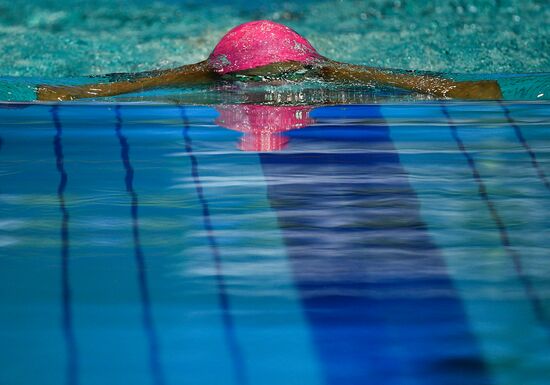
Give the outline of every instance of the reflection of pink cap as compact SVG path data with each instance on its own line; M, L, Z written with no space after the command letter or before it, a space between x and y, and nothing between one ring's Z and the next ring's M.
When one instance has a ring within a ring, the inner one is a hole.
M210 55L208 61L215 71L223 74L245 70L278 62L297 61L304 63L309 63L321 57L307 40L291 29L283 25L270 21L263 20L244 23L234 28L223 36Z
M309 117L309 113L313 107L297 106L281 106L247 105L224 105L215 107L221 115L216 120L216 124L244 133L240 143L239 148L245 151L274 151L283 149L288 141L286 137L279 135L279 133L303 127L311 124L315 121Z

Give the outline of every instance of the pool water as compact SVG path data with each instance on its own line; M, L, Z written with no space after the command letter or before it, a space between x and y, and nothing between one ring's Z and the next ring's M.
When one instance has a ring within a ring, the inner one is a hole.
M366 385L548 385L550 374L550 58L547 1L496 0L431 2L405 0L260 2L103 0L91 1L0 1L0 385L143 385ZM231 27L257 18L284 22L311 40L320 53L333 59L375 66L434 72L459 80L492 79L499 81L505 101L446 101L389 87L344 86L312 82L283 84L250 82L158 90L68 103L36 103L36 84L80 84L107 80L99 75L172 67L205 59L219 38Z
M207 2L196 0L96 0L92 1L58 0L25 1L21 0L0 0L0 76L71 77L109 73L142 71L160 67L169 68L205 59L222 36L232 27L250 20L268 19L286 24L310 40L319 53L332 59L381 67L461 73L507 73L548 72L550 67L550 7L546 0L452 0L439 2L411 0L287 0L280 2L234 0L230 2L215 0Z
M550 107L543 103L418 103L323 107L231 106L203 107L101 103L78 105L4 104L1 110L0 174L0 282L1 384L366 384L546 384L550 374L550 262L547 257L550 246ZM271 131L254 132L254 125L270 124Z
M136 72L162 68L171 68L204 60L225 33L238 24L252 20L267 19L286 24L310 40L319 53L331 59L370 66L439 73L458 80L481 79L498 79L506 100L537 100L550 98L550 31L547 21L550 17L550 7L545 0L496 0L431 2L391 0L355 1L346 0L332 1L309 0L277 2L236 0L229 3L220 1L202 2L194 0L133 1L113 0L82 1L50 0L42 1L0 0L0 101L34 101L36 84L78 84L106 80L101 78L85 78L115 72ZM204 103L203 91L191 90L193 98L186 98L185 103ZM352 103L368 103L376 100L363 98ZM153 101L148 94L139 96L144 100ZM400 92L398 98L410 100ZM178 94L190 91L179 89ZM412 99L422 99L416 94Z

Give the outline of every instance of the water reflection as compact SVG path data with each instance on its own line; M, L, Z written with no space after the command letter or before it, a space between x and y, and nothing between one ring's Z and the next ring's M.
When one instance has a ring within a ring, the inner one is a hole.
M309 106L281 106L249 105L244 104L240 105L228 105L216 106L216 110L220 113L219 117L214 121L219 125L243 133L238 145L238 148L244 151L256 151L261 152L282 150L288 145L289 138L281 134L287 131L301 128L313 124L314 120L310 118L309 114L313 107Z

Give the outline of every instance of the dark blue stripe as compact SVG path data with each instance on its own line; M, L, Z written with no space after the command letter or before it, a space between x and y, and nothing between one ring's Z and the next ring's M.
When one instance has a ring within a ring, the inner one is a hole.
M122 133L122 121L119 104L115 108L116 123L115 130L121 149L121 158L125 171L125 183L126 189L131 199L131 206L132 228L134 248L134 256L137 272L137 277L139 289L142 311L142 321L147 339L149 352L149 364L154 385L161 385L165 384L165 376L160 361L160 351L158 338L153 316L147 276L147 270L145 258L141 244L140 237L139 218L138 211L139 205L138 196L134 189L133 184L134 171L130 159L130 149L127 139Z
M57 170L60 176L57 192L59 206L62 216L60 237L61 235L61 277L62 299L62 325L65 342L67 361L66 373L68 385L75 385L79 383L78 368L78 352L73 323L70 279L69 252L70 245L69 234L69 213L66 206L64 194L68 179L68 176L64 168L64 160L62 138L62 125L59 116L59 108L57 105L52 107L50 111L56 132L53 143Z
M550 182L544 171L543 171L538 162L535 152L531 148L527 142L520 128L512 117L509 110L503 102L499 100L499 104L500 104L504 112L508 122L513 128L516 136L529 155L531 160L531 163L537 174L547 189L550 190Z
M450 128L453 137L456 142L458 147L465 158L471 170L472 175L478 186L478 193L480 197L485 203L490 213L491 217L499 232L500 240L506 252L513 261L515 271L526 292L527 297L533 308L537 318L543 325L546 323L542 303L529 278L525 273L523 269L523 265L520 254L513 248L511 244L507 227L497 210L495 205L488 195L487 189L472 157L468 152L458 133L457 127L453 121L446 107L443 104L442 111L446 118Z
M321 125L294 132L289 153L260 153L272 206L276 210L287 248L294 276L323 366L326 383L351 385L380 384L390 385L407 384L439 385L488 384L489 380L476 342L469 328L461 301L454 289L439 251L433 244L419 216L419 204L402 168L386 127L362 125L365 138L346 140L343 134L337 143L320 135ZM318 153L299 153L302 142L309 149L316 144L324 148L339 147L347 150ZM377 107L371 107L369 116L378 123L384 121ZM307 135L312 129L316 135Z
M222 269L221 257L216 239L215 238L213 228L210 217L209 207L205 197L203 191L198 170L198 163L197 159L193 153L192 142L189 133L189 124L186 112L184 107L180 107L180 111L183 124L183 135L185 143L185 150L189 157L191 164L191 172L198 199L202 208L203 226L206 232L208 241L214 260L219 301L221 306L225 336L230 353L234 369L236 384L245 385L249 382L247 378L243 353L237 339L234 323L231 313L228 293Z

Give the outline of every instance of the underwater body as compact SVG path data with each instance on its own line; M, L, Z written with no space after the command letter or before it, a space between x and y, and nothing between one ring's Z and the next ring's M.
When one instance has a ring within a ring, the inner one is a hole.
M53 384L185 384L208 385L345 384L432 385L453 384L546 385L550 376L550 123L549 5L543 1L337 1L234 2L162 1L0 1L0 336L0 385ZM497 79L504 101L445 100L388 86L238 78L208 86L176 87L70 102L35 102L37 84L84 84L122 80L130 73L169 68L204 60L227 30L243 22L265 18L288 25L307 38L322 55L345 62L394 69L399 73L435 74L458 80Z

